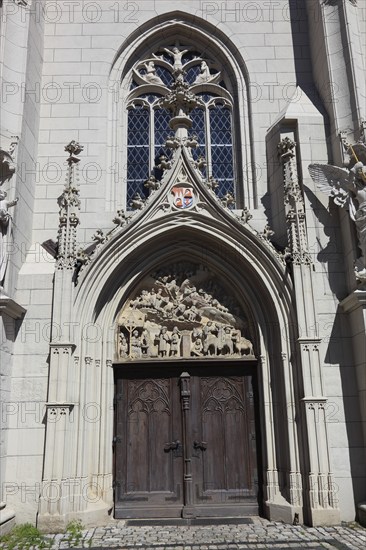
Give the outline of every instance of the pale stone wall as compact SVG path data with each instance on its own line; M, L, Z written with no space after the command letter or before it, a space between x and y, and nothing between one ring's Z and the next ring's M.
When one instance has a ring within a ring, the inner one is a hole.
M1 118L1 147L6 150L15 135L19 142L15 149L16 173L2 187L8 194L9 200L19 196L19 202L12 210L13 220L11 224L12 238L8 249L9 261L4 284L5 294L17 303L28 306L31 286L25 281L26 293L19 292L22 282L19 272L32 245L34 194L38 177L36 170L40 109L41 80L43 55L43 22L31 16L27 3L21 6L11 0L5 0L2 7L1 68L2 109ZM24 323L5 313L1 318L2 328L0 360L1 368L1 399L2 403L1 418L1 499L9 504L1 514L1 522L7 521L12 499L19 503L25 498L21 483L26 484L32 479L34 469L29 467L29 455L42 454L42 436L34 440L28 429L26 414L37 407L39 392L36 388L39 369L38 361L33 362L31 349L24 355L17 355L15 360L13 343L17 339L17 349L23 338ZM34 511L23 516L34 522L37 496L30 498ZM42 420L38 414L37 429L43 433ZM47 316L50 317L51 296L48 296ZM33 475L38 480L41 473L41 465ZM46 390L45 384L41 396L45 400ZM32 441L37 441L36 449L32 447ZM22 463L22 457L27 456L26 464Z
M339 20L328 17L335 7L320 7L319 2L295 3L283 0L264 6L259 2L207 2L200 0L182 1L177 12L171 12L171 2L164 0L146 0L127 3L122 0L59 2L43 1L32 4L33 15L24 20L24 8L18 7L7 19L21 34L16 46L8 43L9 52L4 54L4 71L14 71L6 78L21 88L22 81L34 92L23 101L20 94L10 94L5 107L5 130L20 137L16 191L21 198L14 217L16 236L21 251L11 260L10 288L27 313L17 335L12 366L11 394L4 399L16 403L13 414L8 414L9 442L6 481L15 487L8 490L8 501L13 504L22 520L35 521L42 473L44 442L44 404L47 399L48 362L54 262L40 244L57 236L58 210L57 200L63 189L66 171L64 146L73 138L84 146L80 168L81 223L78 232L79 243L88 243L97 228L110 228L113 214L121 204L108 196L108 182L115 167L109 164L109 151L115 137L110 135L111 102L118 100L115 86L110 89L110 73L125 41L148 22L153 26L165 19L196 17L194 24L210 24L217 33L224 33L241 54L247 68L251 103L251 119L257 190L258 210L252 210L254 228L262 230L268 218L276 231L274 241L284 246L286 240L283 201L280 191L283 184L276 146L287 125L297 127L301 168L304 183L309 244L314 263L314 297L318 317L324 389L328 399L326 411L332 464L343 520L354 520L356 502L366 498L365 460L358 406L360 396L354 366L362 364L363 332L359 330L360 319L350 326L347 315L339 314L339 303L352 288L352 267L355 250L353 228L346 214L328 205L328 198L318 192L307 173L309 162L342 162L337 132L355 125L358 114L350 100L355 83L350 79L343 53L344 38ZM364 27L356 16L356 8L347 6L354 35L355 67L360 71ZM123 187L125 166L118 165L118 185ZM4 361L7 382L5 392L10 392L8 355ZM357 82L360 107L364 96L360 78ZM360 351L352 356L356 340ZM334 82L343 84L339 89L331 88ZM327 45L324 36L328 33L331 38ZM363 14L365 2L360 2L360 9Z

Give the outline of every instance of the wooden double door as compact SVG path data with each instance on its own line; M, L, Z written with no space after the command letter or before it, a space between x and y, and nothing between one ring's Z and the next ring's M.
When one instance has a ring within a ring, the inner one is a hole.
M258 513L256 438L252 376L243 373L243 368L222 367L218 368L184 366L180 368L165 366L159 368L117 367L115 371L116 385L116 415L114 444L115 462L115 518L142 518L252 515Z

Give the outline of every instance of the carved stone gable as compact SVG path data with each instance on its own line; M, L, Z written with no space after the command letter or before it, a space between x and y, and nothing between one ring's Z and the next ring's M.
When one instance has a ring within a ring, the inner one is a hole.
M183 262L178 262L159 269L146 278L118 316L117 354L120 361L151 359L216 357L227 358L255 358L252 340L247 339L249 328L248 320L238 302L231 292L223 286L214 274L201 265Z

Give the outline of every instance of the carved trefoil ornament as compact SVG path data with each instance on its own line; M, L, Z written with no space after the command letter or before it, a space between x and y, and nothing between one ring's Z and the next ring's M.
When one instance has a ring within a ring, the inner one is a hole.
M252 337L249 333L249 322L237 300L217 279L210 271L201 265L183 262L178 262L160 269L146 278L118 316L117 346L117 355L120 361L151 359L203 358L208 357L254 359L255 355Z

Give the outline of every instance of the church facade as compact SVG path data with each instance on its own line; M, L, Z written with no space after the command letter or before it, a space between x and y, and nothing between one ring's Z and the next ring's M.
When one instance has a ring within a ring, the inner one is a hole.
M366 204L365 2L361 0L322 0L263 2L183 0L176 10L165 0L124 1L2 0L1 5L1 282L1 528L28 521L45 530L63 529L70 520L80 518L84 525L103 525L110 518L234 517L258 514L274 520L326 526L366 518Z

